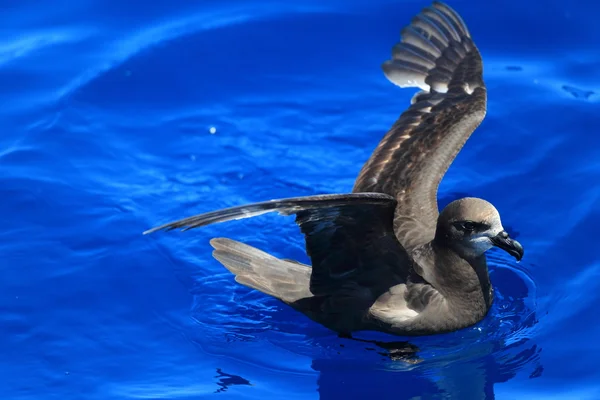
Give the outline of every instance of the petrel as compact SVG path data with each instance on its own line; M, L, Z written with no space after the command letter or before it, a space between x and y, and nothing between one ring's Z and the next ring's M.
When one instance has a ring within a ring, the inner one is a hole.
M365 330L380 331L403 336L439 334L471 326L484 318L493 302L493 288L490 282L485 252L496 245L520 261L524 249L504 231L498 210L486 200L471 197L454 200L439 213L437 201L438 186L449 166L486 114L486 87L483 79L481 56L461 16L446 4L436 1L416 15L401 32L401 40L392 48L391 57L381 66L387 79L398 86L420 88L404 111L383 138L361 170L351 193L310 196L267 201L209 212L162 225L144 232L182 228L186 230L226 221L247 218L269 212L293 215L305 239L306 249L312 265L275 257L248 245L226 238L215 238L210 241L214 257L233 273L237 282L277 298L317 322L342 335Z

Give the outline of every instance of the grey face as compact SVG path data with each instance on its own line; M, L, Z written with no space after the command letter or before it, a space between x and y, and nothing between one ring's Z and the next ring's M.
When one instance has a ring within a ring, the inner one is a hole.
M519 261L523 257L524 251L520 243L510 238L508 234L503 228L499 214L493 205L483 199L465 198L450 203L440 214L438 222L438 229L443 236L464 255L471 257L478 257L491 248L496 246L506 251Z

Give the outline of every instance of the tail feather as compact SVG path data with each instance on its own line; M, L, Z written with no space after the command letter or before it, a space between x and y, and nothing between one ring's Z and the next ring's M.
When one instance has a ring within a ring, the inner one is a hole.
M417 87L427 92L446 92L456 70L467 54L474 46L468 30L461 17L448 6L435 0L431 6L423 9L401 32L401 42L395 45L392 50L392 59L384 62L382 68L386 77L393 83L401 87Z
M292 262L280 259L253 247L230 239L222 238L214 238L210 242L214 249L213 256L235 275L236 281L241 284L260 291L288 303L292 303L300 299L313 296L309 289L311 268L306 265L296 262Z

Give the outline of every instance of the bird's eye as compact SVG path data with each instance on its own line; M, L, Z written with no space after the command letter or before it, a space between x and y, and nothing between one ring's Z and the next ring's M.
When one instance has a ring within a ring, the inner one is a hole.
M471 232L475 230L476 228L476 224L472 222L466 221L468 222L463 222L461 225L462 230L466 231L467 232Z
M458 230L469 234L483 229L484 225L476 222L470 221L458 221L453 224L456 230L457 229Z

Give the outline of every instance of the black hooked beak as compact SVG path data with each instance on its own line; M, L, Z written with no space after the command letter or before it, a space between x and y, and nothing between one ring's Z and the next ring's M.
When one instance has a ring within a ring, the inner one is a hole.
M496 246L504 250L514 257L515 257L517 261L521 260L524 254L524 250L520 243L515 240L511 239L506 231L502 231L495 236L491 238L492 243Z

